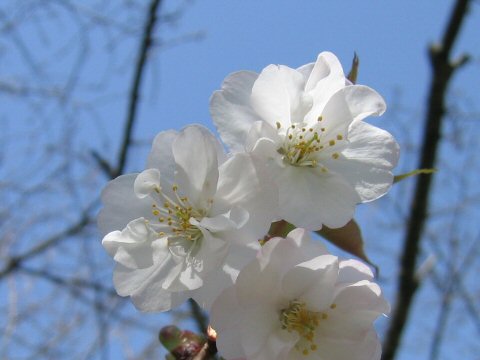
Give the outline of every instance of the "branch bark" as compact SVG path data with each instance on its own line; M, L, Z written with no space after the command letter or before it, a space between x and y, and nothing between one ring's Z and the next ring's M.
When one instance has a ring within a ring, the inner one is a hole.
M457 0L444 33L441 44L431 46L429 54L432 70L432 76L429 91L426 116L421 151L418 168L434 168L437 152L440 144L442 124L445 113L447 89L452 75L456 69L465 64L468 60L466 54L453 63L450 59L451 52L468 11L469 0ZM426 219L432 180L434 175L417 177L413 196L410 207L407 229L405 234L403 251L400 261L400 273L397 294L396 305L392 315L390 324L384 344L382 360L391 360L395 358L409 314L414 297L419 285L415 275L419 250Z

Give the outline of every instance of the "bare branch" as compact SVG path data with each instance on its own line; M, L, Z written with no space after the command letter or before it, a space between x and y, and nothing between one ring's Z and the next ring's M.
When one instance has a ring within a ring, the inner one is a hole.
M130 92L128 110L125 128L122 142L118 158L118 162L114 172L109 175L114 178L122 174L126 164L128 152L131 141L133 128L136 118L140 88L142 82L144 70L149 50L152 44L153 34L155 28L157 17L157 10L161 2L160 0L152 0L150 3L147 22L146 22L141 45L137 60L132 86Z
M401 271L398 284L396 304L384 344L382 360L390 360L394 359L406 324L408 320L410 309L417 289L419 285L416 279L415 274L422 235L427 218L428 203L433 176L417 177L413 196L410 207L409 217L405 236L403 253L400 262ZM458 68L450 63L451 50L467 13L469 0L457 0L443 37L443 43L438 46L431 47L430 54L432 73L421 152L418 168L434 168L440 140L441 129L445 111L445 99L450 79L454 70Z

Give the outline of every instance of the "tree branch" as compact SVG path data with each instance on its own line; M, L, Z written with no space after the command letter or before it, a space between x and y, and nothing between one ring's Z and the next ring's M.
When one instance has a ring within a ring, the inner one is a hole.
M5 266L0 272L0 280L14 271L20 268L23 262L42 253L51 247L57 244L62 240L70 236L76 235L82 231L91 221L91 219L85 211L81 218L69 228L59 233L54 235L47 239L41 242L24 253L20 255L10 257L6 262Z
M404 242L404 247L400 262L400 272L396 303L392 316L383 349L382 360L390 360L394 359L407 321L414 296L419 285L415 276L418 255L423 231L427 217L428 202L433 175L417 177L413 197L411 202L408 222ZM467 13L469 0L457 0L444 34L441 44L430 48L430 57L432 68L432 78L430 86L425 124L420 158L418 168L434 168L438 148L440 143L442 123L445 112L445 99L450 78L455 69L464 64L466 60L452 64L449 59L451 51ZM468 59L464 55L463 59Z
M141 44L137 59L132 85L130 92L128 110L123 138L118 157L118 162L114 171L110 175L112 179L122 174L126 164L129 146L130 147L134 124L136 119L140 88L141 86L148 53L152 43L153 34L157 19L157 11L162 0L152 0L150 3L148 13L148 18L144 30Z

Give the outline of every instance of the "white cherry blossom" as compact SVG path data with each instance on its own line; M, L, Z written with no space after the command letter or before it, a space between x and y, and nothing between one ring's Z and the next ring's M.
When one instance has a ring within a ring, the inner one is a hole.
M227 359L270 360L311 360L315 359L330 360L379 360L381 353L380 344L372 324L377 317L389 312L389 305L383 297L379 286L373 282L373 274L367 266L356 260L340 260L335 256L329 254L320 242L312 242L305 229L295 229L285 238L273 238L264 245L256 258L241 271L235 284L225 290L214 302L211 313L211 323L217 334L217 346L221 355Z
M157 134L149 157L146 170L138 174L122 175L108 184L102 194L103 208L99 216L99 227L105 235L102 244L115 261L114 282L117 292L122 296L130 296L137 308L144 311L165 311L180 304L188 297L192 297L207 309L215 297L225 287L233 283L240 268L254 257L259 246L258 242L266 233L272 220L271 209L277 205L276 193L273 188L262 180L265 176L257 176L261 171L247 154L236 154L230 157L226 156L221 145L207 129L199 126L190 126L179 132L169 131Z
M234 151L245 151L253 153L267 165L272 180L278 186L279 192L278 216L300 227L315 231L323 225L333 228L344 226L352 217L356 204L376 199L387 192L393 181L392 169L397 163L399 152L398 144L389 133L361 120L369 115L381 115L387 106L381 96L369 87L351 84L346 78L340 63L333 53L323 52L318 57L316 62L294 69L281 65L269 65L260 74L244 71L233 73L225 79L221 89L213 94L210 105L211 113L222 139Z

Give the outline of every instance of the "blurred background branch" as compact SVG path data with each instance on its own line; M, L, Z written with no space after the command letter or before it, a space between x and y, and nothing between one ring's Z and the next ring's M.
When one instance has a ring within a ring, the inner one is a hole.
M468 55L463 55L456 61L451 60L451 52L468 11L469 0L457 0L445 30L441 44L431 45L429 55L432 69L427 108L424 124L423 137L417 169L428 169L437 167L436 161L438 150L440 145L442 126L446 109L446 100L449 82L453 73L468 61ZM391 315L391 319L383 348L382 359L388 360L394 359L399 347L403 331L408 320L411 306L419 284L415 275L424 228L428 215L429 199L431 195L432 184L435 174L428 176L420 176L415 179L415 187L411 202L405 235L403 251L399 265L400 273L394 310ZM445 289L445 295L448 300L451 289Z

